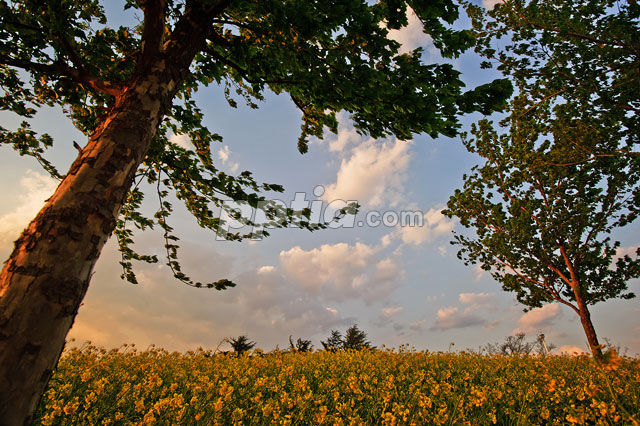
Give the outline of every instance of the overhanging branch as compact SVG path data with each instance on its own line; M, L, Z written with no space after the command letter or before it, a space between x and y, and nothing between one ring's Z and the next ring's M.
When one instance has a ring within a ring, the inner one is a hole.
M16 59L8 57L0 58L0 64L20 68L28 71L39 72L51 77L56 77L65 76L70 78L76 82L90 87L100 92L114 96L119 95L123 89L122 85L112 83L94 76L85 70L71 67L61 62L57 62L52 64L46 64Z

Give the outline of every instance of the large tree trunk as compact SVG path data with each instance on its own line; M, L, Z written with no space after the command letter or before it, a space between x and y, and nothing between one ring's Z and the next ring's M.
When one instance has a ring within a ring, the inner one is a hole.
M182 18L175 26L169 39L163 44L165 0L144 3L145 19L143 33L142 53L130 82L116 98L115 105L92 135L88 143L52 196L16 242L14 250L0 273L0 426L23 426L31 424L37 405L62 351L66 337L88 287L94 265L105 243L115 228L116 221L137 169L144 157L163 117L188 72L194 57L205 45L212 19L232 1L222 0L207 2L187 2Z
M153 138L164 113L175 93L177 83L166 69L165 61L159 61L154 68L156 72L137 82L119 96L115 106L95 132L52 196L16 242L14 250L0 274L0 426L21 426L31 424L34 411L56 364L64 345L65 339L87 289L94 265L106 241L114 229L118 215L135 173Z

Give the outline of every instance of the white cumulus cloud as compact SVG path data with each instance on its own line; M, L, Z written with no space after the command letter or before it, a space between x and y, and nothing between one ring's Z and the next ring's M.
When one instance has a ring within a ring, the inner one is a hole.
M218 150L218 156L224 166L226 166L231 173L236 173L239 167L239 163L235 162L230 159L232 152L229 147L226 145Z
M345 327L355 322L355 318L342 316L337 309L328 308L326 303L277 273L259 273L270 269L254 267L238 274L233 274L234 257L217 252L211 245L184 245L182 255L184 269L194 278L206 277L213 279L228 277L238 286L221 292L203 289L194 289L176 282L164 266L142 265L137 270L140 284L135 286L121 282L118 278L120 271L112 267L119 259L116 241L110 240L95 268L99 271L92 283L69 336L76 339L78 344L90 340L97 344L113 347L132 342L143 348L153 343L170 350L186 351L200 346L213 349L226 337L248 333L251 339L258 342L258 347L269 350L277 345L287 345L287 335L302 336L316 341L330 330ZM220 349L225 350L229 348L223 344Z
M463 304L472 305L487 305L490 301L490 299L495 295L492 293L459 293L459 302Z
M572 345L564 345L553 351L556 353L568 355L579 355L585 353L586 353L586 351L578 346Z
M447 218L441 213L442 209L438 209L430 208L423 216L423 226L402 226L399 228L402 241L407 244L416 245L420 245L424 243L433 241L439 237L450 234L454 227L455 222Z
M188 135L184 134L173 134L169 137L169 141L185 149L190 150L194 150L195 148L191 142L191 141Z
M459 307L453 306L441 308L437 312L436 321L431 330L444 330L460 328L464 328L487 325L487 320L479 316L468 311L461 311Z
M408 25L398 30L390 30L387 37L398 42L402 45L401 46L398 53L407 53L412 51L418 47L432 46L432 40L430 36L424 33L422 24L416 13L411 8L407 8Z
M398 141L392 139L381 141L370 139L354 147L347 158L343 158L335 182L326 186L322 199L328 202L336 200L357 201L363 206L372 207L377 207L387 204L394 205L403 199L403 187L407 177L407 171L410 161L410 149L412 142Z
M403 312L405 308L401 306L392 306L390 307L382 308L381 311L381 315L386 318L389 318L394 316L399 313Z
M345 243L325 244L320 247L309 250L305 250L298 246L280 252L280 260L284 275L295 282L307 292L318 295L330 300L341 301L348 299L360 298L369 304L386 296L396 287L397 282L404 277L404 273L392 258L378 259L376 254L379 248L358 242L353 245Z
M482 5L487 9L493 9L496 5L500 3L504 3L504 1L502 0L482 0Z
M271 273L275 271L275 267L274 266L266 265L259 268L258 267L257 273L260 274L267 274Z

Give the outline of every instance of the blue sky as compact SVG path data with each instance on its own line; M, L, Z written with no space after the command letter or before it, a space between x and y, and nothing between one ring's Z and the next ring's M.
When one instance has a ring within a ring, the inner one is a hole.
M453 341L456 349L473 348L502 339L515 331L525 331L532 339L541 332L560 347L587 349L578 317L567 308L552 304L525 314L512 293L505 293L491 277L476 268L466 266L456 258L451 231L461 231L460 225L443 217L439 212L455 189L461 186L462 176L477 161L458 140L417 135L412 141L376 140L356 135L347 117L341 115L339 133L311 143L308 155L299 155L296 144L300 129L300 114L285 96L268 95L257 111L241 105L236 109L229 108L220 89L211 87L198 92L197 99L210 128L223 136L225 141L212 149L219 168L230 173L251 170L258 181L283 184L286 191L273 197L290 204L296 193L306 193L306 199L327 204L337 199L356 200L363 206L355 221L363 221L367 212L420 211L426 221L423 227L377 226L329 229L312 233L298 229L273 230L267 240L238 242L216 241L215 235L197 227L194 220L179 206L170 222L182 239L181 259L188 275L201 281L230 278L239 286L222 292L189 288L171 278L166 267L159 265L138 265L139 286L121 281L115 239L109 241L96 265L94 278L69 337L112 347L131 342L142 348L152 343L174 351L216 346L226 337L246 334L263 349L287 346L289 336L311 339L317 348L334 328L342 331L356 322L375 345L397 346L406 343L419 349L446 350ZM31 159L21 158L7 147L0 147L0 177L3 183L0 198L0 256L7 257L12 242L56 186ZM640 353L640 305L635 301L609 301L593 307L593 320L600 337L629 348L629 354ZM74 159L73 139L83 145L83 138L57 110L45 110L31 123L37 131L50 133L57 143L48 156L64 171ZM489 81L497 75L479 69L479 60L471 52L454 62L470 87ZM425 47L425 59L436 59L427 39L412 26L394 35L408 49L421 45ZM139 234L137 243L141 251L162 254L162 237L156 233ZM640 227L634 225L619 236L624 248L638 246ZM0 115L1 126L14 128L19 120L4 113ZM312 193L321 184L325 193L319 198ZM629 283L632 290L639 292L638 280ZM188 147L188 140L178 136L175 140ZM465 125L480 117L466 117Z

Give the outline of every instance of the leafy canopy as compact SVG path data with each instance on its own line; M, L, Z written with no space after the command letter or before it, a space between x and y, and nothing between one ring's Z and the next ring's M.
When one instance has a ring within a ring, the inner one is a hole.
M325 127L336 132L336 111L347 110L359 130L377 138L390 134L407 140L415 133L454 135L459 127L458 118L462 113L479 110L487 113L502 107L512 88L504 79L465 92L458 73L450 63L424 63L420 48L408 54L398 54L399 44L387 37L389 29L398 29L406 25L409 8L415 12L444 58L454 58L475 43L470 32L450 29L459 15L453 0L423 1L382 0L373 4L363 0L310 1L294 0L222 0L216 3L219 13L210 20L198 54L185 72L186 77L158 130L155 139L139 169L115 230L122 256L123 278L136 283L131 261L158 262L157 256L138 254L133 248L134 231L159 227L164 234L167 262L175 277L190 285L223 288L234 284L225 280L207 284L192 281L180 268L177 255L178 243L168 219L173 207L168 198L172 193L185 204L200 226L212 230L230 240L240 240L251 235L226 232L220 209L229 217L252 227L253 223L227 201L264 210L267 220L263 227L297 226L312 230L323 228L325 224L309 222L310 212L285 209L268 201L263 192L284 190L280 185L258 183L247 170L234 177L220 171L212 161L211 146L222 138L206 126L204 115L194 100L194 92L210 85L222 86L229 105L235 108L239 100L256 109L266 92L287 93L302 113L301 135L297 143L301 153L307 152L309 136L322 137ZM189 12L215 3L202 0L125 0L124 9L136 9L141 21L129 26L111 26L99 0L0 1L0 107L26 118L18 130L0 129L0 144L10 145L22 155L33 155L53 177L62 176L43 154L54 143L47 134L37 135L28 125L42 106L58 106L83 134L90 136L119 97L145 73L151 49L144 49L141 43L146 31L160 34L159 50L190 17ZM158 210L152 218L141 213L145 187L157 189ZM186 150L169 140L174 133L187 135L196 149Z
M615 119L617 137L608 144L584 145L574 144L575 152L567 161L584 161L600 155L638 153L640 146L640 120L640 7L636 1L600 0L506 0L487 13L470 3L464 3L471 18L477 40L476 51L487 59L481 66L488 68L495 67L510 78L520 93L526 93L531 100L530 105L518 113L525 115L532 109L543 103L554 105L554 115L568 119L584 120L606 132L611 130L611 121Z
M320 341L325 350L334 352L340 350L349 350L347 349L358 350L367 348L370 349L375 349L367 339L367 334L358 328L357 324L355 324L346 330L344 338L340 332L336 330L332 330L331 334L326 341Z
M465 140L466 147L485 161L464 178L464 187L455 191L444 212L448 217L457 216L464 227L474 229L475 237L457 233L454 242L462 247L457 255L467 263L478 264L500 282L505 290L516 292L518 301L528 307L538 307L545 303L554 301L566 304L576 310L575 286L587 305L615 297L632 298L634 294L627 292L627 281L640 276L640 257L618 256L619 241L611 241L610 233L636 220L640 207L640 171L633 156L599 156L590 161L567 164L567 159L573 156L575 143L584 146L596 146L610 142L617 137L614 123L610 132L605 132L591 121L570 119L553 115L548 105L540 105L523 116L523 112L531 108L531 100L522 95L513 100L508 117L501 123L505 130L499 133L488 119L473 125L471 138Z
M235 353L239 356L244 353L249 351L255 347L256 343L249 340L249 339L246 335L242 335L235 338L229 338L228 341Z
M455 192L448 204L447 215L459 217L462 225L475 231L476 237L457 235L455 242L462 247L458 255L468 263L478 263L508 290L516 292L518 300L528 307L537 307L546 302L557 301L575 308L575 293L581 294L588 305L614 297L631 298L625 282L640 275L640 259L618 255L619 242L611 240L610 233L635 221L640 207L640 159L637 154L639 131L637 113L640 107L640 31L638 25L640 10L635 2L623 3L602 0L558 1L535 1L509 0L485 14L480 8L467 4L479 42L475 49L487 58L486 68L494 65L513 80L519 94L511 103L499 130L486 118L472 127L472 138L464 140L468 150L479 155L485 161L464 178L464 188Z

